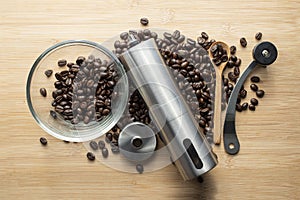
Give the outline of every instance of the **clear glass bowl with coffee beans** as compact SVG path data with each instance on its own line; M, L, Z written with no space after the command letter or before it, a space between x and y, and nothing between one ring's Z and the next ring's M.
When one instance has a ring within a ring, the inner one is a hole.
M39 56L33 65L28 76L26 92L28 106L33 116L39 125L48 133L62 140L77 142L88 141L97 138L111 130L119 120L127 104L128 94L128 81L123 68L116 56L104 47L89 41L65 41L51 47Z

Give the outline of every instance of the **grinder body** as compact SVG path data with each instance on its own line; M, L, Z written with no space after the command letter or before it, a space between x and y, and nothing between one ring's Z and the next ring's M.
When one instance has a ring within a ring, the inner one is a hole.
M177 168L185 180L191 180L209 171L217 165L217 159L204 135L202 133L189 108L181 94L173 77L168 68L165 64L159 52L154 39L149 39L132 47L121 55L120 59L127 71L128 78L133 81L149 108L150 115L155 124L160 131L160 136L170 152L171 158L174 161Z

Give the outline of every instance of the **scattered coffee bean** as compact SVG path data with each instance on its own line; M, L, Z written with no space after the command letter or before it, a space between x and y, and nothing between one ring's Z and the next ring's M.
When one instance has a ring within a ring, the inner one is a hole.
M112 153L116 154L120 152L119 147L115 145L112 145L111 148Z
M103 150L101 149L105 148L105 142L102 140L101 139L98 143L99 149Z
M240 75L240 71L239 67L234 67L234 74L235 76L239 76Z
M241 46L245 48L247 46L247 42L246 38L242 37L240 40L240 42Z
M258 98L262 98L264 96L265 92L262 90L258 90L256 91L256 95Z
M47 70L43 73L47 76L48 77L49 77L53 74L53 70L49 70L51 69Z
M210 39L209 38L208 34L206 32L202 32L201 34L202 38L204 38L206 40Z
M254 105L250 104L249 106L249 110L254 111L255 111L256 107Z
M251 98L250 101L251 104L255 106L259 105L258 104L258 100L255 98Z
M57 119L57 115L55 111L51 110L50 109L50 114L53 119Z
M102 156L105 158L107 158L109 154L108 150L105 146L102 150Z
M260 78L257 76L252 76L251 79L252 82L256 83L260 82Z
M95 156L92 152L88 152L87 155L88 160L93 161L95 160Z
M261 40L262 38L262 34L263 33L259 32L255 34L255 39L257 40Z
M256 92L258 90L258 86L255 84L251 84L250 87L252 91Z
M245 101L242 105L242 110L247 110L248 106L248 103L246 102Z
M98 145L97 142L93 141L92 140L89 144L90 146L93 150L97 150L98 149Z
M147 26L149 22L150 21L146 18L144 17L140 19L140 23L144 26Z
M229 80L235 83L237 79L237 75L236 77L233 72L229 72L228 75Z
M199 183L203 183L204 181L202 177L203 176L199 176L198 175L197 180Z
M44 97L48 96L47 95L47 92L45 88L40 88L40 94Z
M240 92L240 97L244 99L244 97L245 99L247 95L247 91L244 89L243 88Z
M47 139L45 137L41 137L40 139L40 143L43 145L47 145Z
M142 164L137 164L136 167L137 172L141 174L144 172L144 168Z
M110 133L106 133L106 137L105 140L108 144L109 143L112 141L112 134Z
M236 46L231 46L230 49L231 56L232 54L233 56L236 52Z
M63 59L62 59L58 61L58 65L59 67L63 67L66 66L67 62L67 60Z
M241 112L242 112L242 106L240 104L236 104L236 111Z

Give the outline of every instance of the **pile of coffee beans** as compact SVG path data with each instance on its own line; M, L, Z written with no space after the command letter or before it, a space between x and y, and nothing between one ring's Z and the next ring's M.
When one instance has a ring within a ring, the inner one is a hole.
M210 39L209 41L209 36L206 32L202 32L201 35L202 36L197 37L197 41L199 45L203 47L204 49L208 50L214 42L217 42L213 39Z
M87 124L92 121L99 121L111 113L111 100L114 87L119 78L117 71L115 69L114 64L108 61L95 58L92 54L86 58L82 56L78 57L75 63L67 63L67 60L63 59L58 61L58 66L63 67L67 66L68 69L55 73L56 80L54 84L56 89L52 93L53 100L52 105L55 111L51 110L50 114L55 120L57 117L57 112L65 120L69 121L74 124L82 123ZM41 88L40 91L41 95L45 97L47 96L47 92L45 88ZM44 74L48 77L52 76L53 70L46 70Z
M208 41L208 35L203 32L200 37L204 40L200 44L196 41L190 38L187 38L177 30L172 33L164 32L161 39L159 38L157 33L147 29L137 31L131 30L120 34L120 40L115 41L114 46L116 49L112 51L118 56L128 49L130 48L128 35L131 34L140 42L152 38L154 39L167 66L170 68L179 87L188 104L195 113L195 117L199 124L204 130L205 134L213 128L212 117L213 119L213 110L212 112L213 103L212 98L214 98L215 76L215 72L209 58L207 50L202 47L203 45L208 49L215 40ZM137 90L135 91L132 96L129 102L129 113L133 119L133 121L140 121L147 124L150 122L150 119L147 107Z
M216 43L218 44L214 44L210 49L210 52L213 57L212 61L214 62L216 66L220 66L222 63L226 63L228 60L228 55L227 51L223 46L221 43Z

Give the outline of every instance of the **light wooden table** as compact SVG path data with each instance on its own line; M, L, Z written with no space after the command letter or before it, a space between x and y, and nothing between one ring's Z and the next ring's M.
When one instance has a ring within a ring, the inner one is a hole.
M171 199L299 199L300 175L300 104L299 45L300 5L299 1L228 1L177 1L140 0L87 1L77 0L67 1L49 0L43 1L11 0L1 1L0 12L0 132L0 199ZM238 54L243 60L242 68L246 67L251 60L251 49L256 43L253 35L258 31L264 32L263 39L273 41L279 49L279 57L275 64L266 69L261 69L255 72L261 76L266 94L255 112L249 111L237 114L237 129L241 145L241 152L236 156L230 156L224 153L223 147L214 147L219 159L219 165L206 176L203 185L196 182L183 182L175 167L170 166L158 171L141 175L122 173L106 167L99 162L89 163L85 157L86 149L80 144L66 144L46 134L35 122L28 110L25 97L25 83L31 66L39 54L54 43L69 39L86 39L100 43L124 30L140 27L138 19L146 15L150 20L150 27L163 28L172 30L179 29L186 35L194 38L205 30L212 37L238 46ZM241 49L238 44L239 38L243 36L247 37L249 45L246 49ZM40 146L39 136L47 136L49 144L46 148Z

